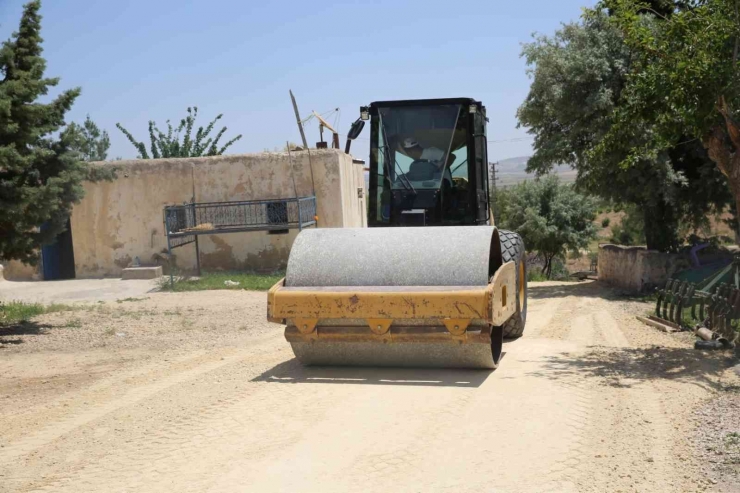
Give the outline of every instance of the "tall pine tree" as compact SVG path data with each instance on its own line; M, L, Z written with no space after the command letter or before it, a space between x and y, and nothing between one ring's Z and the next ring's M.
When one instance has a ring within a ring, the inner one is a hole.
M0 258L8 260L15 259L35 265L40 246L53 242L56 235L64 230L73 204L79 202L83 195L82 181L88 176L88 168L71 150L68 138L53 136L65 125L64 116L81 92L79 88L65 91L48 104L39 103L38 98L47 95L50 88L58 84L59 78L44 78L46 63L42 55L40 0L35 0L25 4L19 28L0 48Z

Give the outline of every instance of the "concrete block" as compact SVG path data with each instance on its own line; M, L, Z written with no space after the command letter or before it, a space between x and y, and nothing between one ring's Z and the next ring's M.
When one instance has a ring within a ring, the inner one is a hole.
M162 277L163 273L161 266L152 266L150 267L137 267L127 268L123 269L122 274L122 280L141 279L156 279Z

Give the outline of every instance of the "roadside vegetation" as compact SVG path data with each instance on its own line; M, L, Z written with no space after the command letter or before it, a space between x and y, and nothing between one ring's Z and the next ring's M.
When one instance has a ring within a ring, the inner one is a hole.
M278 272L266 274L231 271L225 272L208 272L199 277L176 276L172 285L168 276L163 277L159 284L160 291L172 291L177 292L192 291L215 290L243 290L266 291L284 276L284 272Z
M167 134L160 130L154 121L149 121L148 128L151 156L145 143L136 139L131 133L119 123L115 124L137 150L139 159L147 159L212 156L221 155L232 145L243 137L240 134L219 147L219 141L227 130L224 126L215 136L211 136L211 132L218 121L222 118L224 114L218 114L206 127L200 126L195 134L192 134L198 113L198 107L187 107L188 116L182 119L177 127L173 127L169 120L166 121L167 127Z
M534 137L534 154L527 164L527 171L541 175L564 163L577 170L576 188L582 193L593 195L626 211L630 219L614 235L622 243L639 243L663 252L676 251L685 243L684 231L705 227L710 216L725 212L734 201L726 176L732 167L728 152L734 127L732 113L737 97L737 7L728 0L708 0L694 9L691 2L664 0L643 1L607 0L585 10L579 21L566 24L552 36L538 36L522 50L532 82L529 93L517 112L519 121Z
M553 259L549 278L542 270L543 261L535 256L532 258L528 259L527 264L528 268L527 275L528 282L559 281L575 281L576 279L572 277L566 265L561 259L557 258Z
M85 309L85 306L79 306L60 304L55 304L45 305L38 303L31 303L16 301L0 301L0 327L30 321L35 317L43 314L74 311Z
M64 117L81 93L81 88L57 89L60 79L45 75L46 62L42 55L40 0L34 0L25 5L18 29L0 48L0 154L0 200L3 218L0 222L0 258L7 260L18 260L35 265L42 245L49 244L66 229L72 206L80 201L84 194L83 182L110 179L114 176L114 170L91 167L84 159L89 155L83 142L88 136L86 130L96 130L91 121L81 126L65 126ZM101 140L101 153L107 144ZM52 100L46 95L50 93L56 94Z
M11 301L6 303L0 302L0 326L14 324L29 321L34 317L42 314L45 312L43 305L36 303L31 303L15 302Z
M541 273L547 279L553 279L553 272L558 273L557 266L569 251L580 251L588 247L589 243L596 235L595 221L597 206L596 201L589 196L578 193L571 184L562 184L556 176L547 176L535 181L526 181L515 186L497 191L495 198L498 213L497 222L501 228L515 231L521 235L528 251L536 252L537 256L532 263L531 273L539 259L541 266Z

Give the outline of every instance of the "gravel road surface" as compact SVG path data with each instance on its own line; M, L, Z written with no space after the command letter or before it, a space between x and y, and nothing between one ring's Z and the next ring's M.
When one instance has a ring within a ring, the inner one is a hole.
M637 322L633 316L649 310L649 304L628 301L598 283L532 283L525 337L505 344L502 365L494 371L303 368L296 362L279 326L265 322L265 293L230 291L144 294L138 301L98 301L67 312L44 315L33 322L0 332L0 492L91 492L288 492L473 492L736 491L737 477L705 468L693 440L705 406L719 395L729 395L740 387L729 353L696 353L688 335L667 335Z

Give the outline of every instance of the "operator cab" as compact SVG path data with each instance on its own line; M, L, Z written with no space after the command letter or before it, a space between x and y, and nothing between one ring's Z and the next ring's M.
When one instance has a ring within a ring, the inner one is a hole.
M489 223L489 203L485 108L480 102L467 98L415 100L374 102L370 106L361 108L361 116L348 134L353 140L361 130L365 120L370 120L371 131L368 226L401 226L472 225Z

